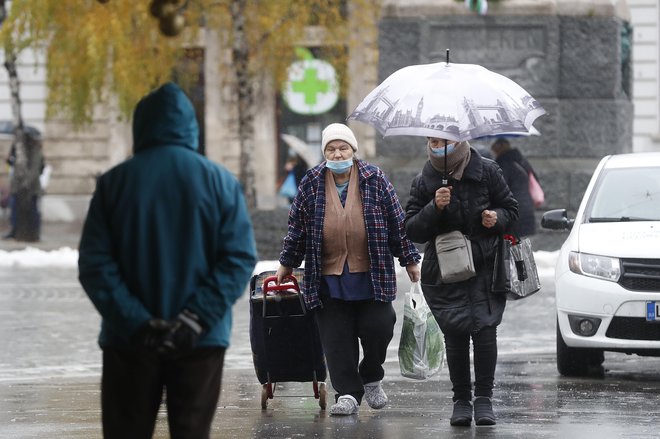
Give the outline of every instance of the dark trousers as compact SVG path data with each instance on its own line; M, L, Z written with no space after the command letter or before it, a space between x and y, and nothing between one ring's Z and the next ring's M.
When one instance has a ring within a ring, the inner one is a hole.
M470 359L470 338L472 339L473 347L475 384L474 391L475 397L481 396L492 397L492 393L497 359L497 327L485 327L476 333L468 334L445 334L445 344L447 363L454 393L453 400L472 400L472 393Z
M104 439L150 439L154 433L155 423L165 388L170 437L184 439L201 438L209 438L210 430L220 393L225 348L221 347L196 348L191 354L175 359L166 359L152 354L123 349L105 348L103 352L103 366L101 390L102 418Z
M16 194L10 194L8 204L10 211L10 231L9 233L10 237L14 237L16 232L17 216L17 198ZM34 195L31 200L31 217L28 219L33 222L29 226L39 231L41 220L41 215L38 208L38 197Z
M385 360L388 346L393 336L393 330L396 320L396 314L391 303L380 302L375 300L357 301L336 300L326 296L322 298L323 307L318 309L315 313L332 385L337 393L335 399L343 395L351 395L360 403L364 393L364 384L382 380L384 376L383 364ZM361 343L364 357L359 362L359 347Z

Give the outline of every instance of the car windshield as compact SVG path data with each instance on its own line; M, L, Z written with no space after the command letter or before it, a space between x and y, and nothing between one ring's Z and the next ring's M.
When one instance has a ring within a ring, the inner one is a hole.
M660 167L645 167L643 168L613 169L604 171L596 184L587 213L587 222L643 221L660 221Z

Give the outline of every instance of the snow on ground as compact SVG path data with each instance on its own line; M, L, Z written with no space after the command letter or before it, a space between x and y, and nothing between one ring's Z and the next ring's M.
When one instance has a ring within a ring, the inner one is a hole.
M45 251L31 247L26 247L25 249L12 251L6 251L0 250L0 267L44 267L49 266L67 268L77 268L78 251L67 247L63 247L57 250L49 251ZM558 251L551 252L543 251L536 251L534 254L537 265L538 272L540 277L553 276L555 264L558 255ZM260 261L255 268L254 273L260 273L271 270L276 270L279 265L277 261ZM397 265L397 270L403 270L403 268Z
M32 247L26 247L25 249L12 251L6 251L0 250L0 267L45 267L49 266L65 268L77 268L78 251L67 247L63 247L57 250L50 251L46 251Z

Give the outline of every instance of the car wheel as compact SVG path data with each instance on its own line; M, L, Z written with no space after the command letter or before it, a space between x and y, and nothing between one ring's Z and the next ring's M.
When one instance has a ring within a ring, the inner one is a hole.
M556 327L556 350L557 368L559 373L564 376L571 376L575 377L588 376L603 377L604 371L602 364L604 360L604 355L603 350L598 349L580 348L573 348L566 345L562 336L558 321Z

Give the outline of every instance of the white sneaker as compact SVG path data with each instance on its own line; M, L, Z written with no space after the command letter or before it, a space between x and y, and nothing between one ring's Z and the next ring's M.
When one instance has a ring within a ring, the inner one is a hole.
M365 398L369 406L374 409L379 409L384 408L388 401L388 398L383 389L380 381L365 384L364 387L365 394Z
M353 396L349 395L343 395L338 398L337 402L330 407L330 415L346 416L347 415L358 414L359 406L357 400Z

